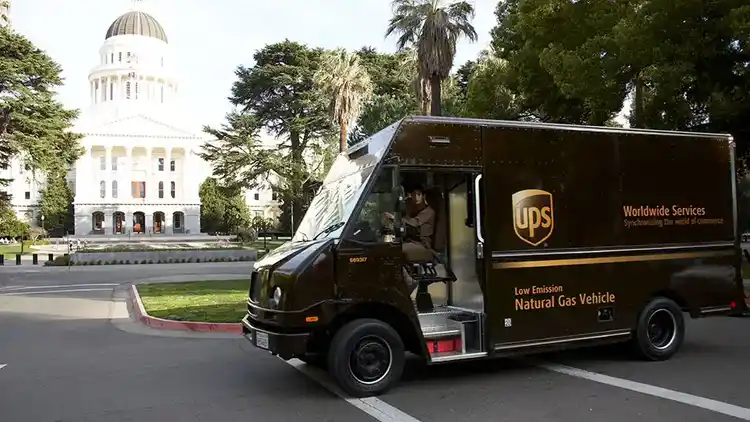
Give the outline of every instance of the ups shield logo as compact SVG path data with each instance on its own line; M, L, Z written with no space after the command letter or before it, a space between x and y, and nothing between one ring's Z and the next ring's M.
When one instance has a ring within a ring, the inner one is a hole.
M517 236L525 242L533 246L537 246L548 239L551 235L554 229L554 214L552 194L543 190L531 189L516 192L512 196L513 208L514 230Z

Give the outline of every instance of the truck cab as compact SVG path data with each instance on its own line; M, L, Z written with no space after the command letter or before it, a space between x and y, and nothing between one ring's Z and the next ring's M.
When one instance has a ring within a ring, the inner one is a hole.
M654 200L653 192L665 187L651 185L644 201L621 187L625 155L616 142L631 135L634 145L649 137L673 141L674 133L563 126L537 126L520 123L425 117L411 117L395 123L338 156L291 240L254 263L248 295L248 312L242 323L245 337L257 347L287 360L294 358L325 367L348 394L361 397L385 392L399 380L408 352L431 364L629 341L642 357L652 360L667 359L678 350L684 335L683 312L695 317L743 312L744 303L739 269L741 258L736 220L733 149L729 138L719 135L691 136L706 152L706 171L718 173L688 185L686 213L703 204L707 214L701 228L669 227L661 231L628 224L628 206ZM593 152L616 158L618 163L585 161ZM670 186L664 203L678 202L680 193ZM585 214L598 205L607 208L599 220ZM562 153L564 167L551 161ZM638 192L638 184L626 188Z

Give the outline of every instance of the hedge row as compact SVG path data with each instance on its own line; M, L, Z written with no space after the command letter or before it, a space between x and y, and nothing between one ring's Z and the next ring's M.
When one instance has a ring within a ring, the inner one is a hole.
M207 258L206 259L196 258L169 259L167 260L118 260L104 261L100 260L94 261L88 261L70 262L69 256L58 256L52 261L45 262L44 266L86 266L109 265L137 265L160 264L191 263L201 263L230 262L251 261L250 257L241 257L237 258L229 257ZM264 253L258 251L256 260L262 257Z

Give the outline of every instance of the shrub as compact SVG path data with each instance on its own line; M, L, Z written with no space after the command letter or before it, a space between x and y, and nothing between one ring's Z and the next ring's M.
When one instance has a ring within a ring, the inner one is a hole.
M62 255L64 256L59 256L55 258L52 265L57 266L68 266L70 262L70 257L68 256Z

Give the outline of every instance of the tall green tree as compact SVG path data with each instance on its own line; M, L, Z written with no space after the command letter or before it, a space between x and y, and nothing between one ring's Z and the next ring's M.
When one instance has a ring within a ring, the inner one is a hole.
M40 214L44 216L43 228L48 229L60 228L66 231L73 229L74 219L73 204L74 196L66 180L66 173L61 171L57 171L48 173L45 186L40 192L42 197L40 201ZM39 224L43 222L40 219Z
M313 77L320 65L323 50L310 48L300 43L286 40L280 43L270 44L253 54L255 63L252 67L239 66L236 71L237 79L233 85L230 101L239 109L227 115L227 122L218 129L205 126L204 130L217 139L204 144L201 156L214 165L214 175L228 184L251 188L262 182L270 184L279 193L292 198L295 228L302 216L302 187L327 160L319 158L332 147L331 140L335 138L335 127L332 123L328 111L328 104L314 85ZM283 141L279 145L269 146L259 140L263 130Z
M476 63L472 64L471 69L464 69L469 74L461 78L467 81L461 83L466 85L466 99L465 112L467 117L506 120L520 120L523 116L518 94L513 89L514 85L507 61L489 53L479 58Z
M82 135L71 132L72 121L77 117L79 111L65 109L62 104L54 99L55 89L63 83L60 66L28 40L8 27L2 27L0 31L0 166L7 166L12 158L19 157L31 171L49 173L67 170L83 153L79 140Z
M201 228L203 232L212 233L234 233L244 228L250 227L251 218L242 193L238 187L233 187L221 186L215 178L209 177L200 185L199 192L199 196L201 200Z
M441 82L449 77L453 65L456 52L456 45L459 38L466 37L472 41L476 41L478 36L471 22L474 16L474 8L469 2L461 1L447 2L443 0L393 0L393 14L386 31L386 38L392 34L400 34L396 44L400 50L412 44L417 50L419 76L430 82L431 108L431 115L441 115Z
M0 237L22 238L28 235L30 229L28 224L19 220L13 211L9 206L0 206Z
M521 119L548 122L602 124L621 108L624 93L618 86L610 90L610 76L616 72L603 72L611 66L612 56L609 51L601 49L611 45L611 39L601 35L611 28L613 11L620 2L566 2L562 0L509 0L499 3L496 9L497 25L491 32L492 54L502 60L493 64L503 67L502 72L496 74L499 83L513 93L514 105ZM584 55L589 51L605 54L595 60ZM486 79L486 90L492 90L493 84L491 79Z
M344 152L347 148L347 133L349 125L354 123L360 114L363 103L369 99L372 94L372 85L369 73L365 67L360 64L360 59L357 54L341 49L325 53L322 58L321 66L314 75L314 81L316 86L326 97L329 101L329 105L332 121L339 125L340 130L339 141L339 151Z
M373 47L364 47L357 52L360 57L361 64L368 70L373 86L373 95L364 105L354 130L350 132L349 143L355 143L375 133L407 115L420 113L418 100L413 88L413 81L417 75L413 67L409 67L409 52L399 52L394 54L377 52Z

